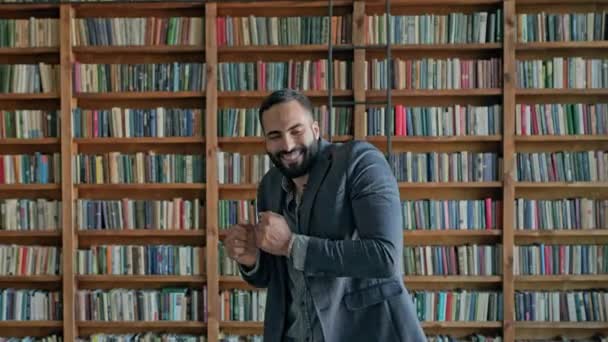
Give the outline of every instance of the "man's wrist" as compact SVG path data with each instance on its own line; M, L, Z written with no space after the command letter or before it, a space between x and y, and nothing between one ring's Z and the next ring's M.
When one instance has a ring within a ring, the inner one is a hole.
M293 257L292 256L292 252L293 246L296 236L297 235L292 233L288 245L286 256L289 258Z

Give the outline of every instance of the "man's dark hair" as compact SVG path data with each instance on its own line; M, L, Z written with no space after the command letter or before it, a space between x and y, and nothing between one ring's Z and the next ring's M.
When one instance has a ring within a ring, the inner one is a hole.
M311 102L307 96L302 93L292 89L284 89L275 91L265 98L262 103L259 109L259 120L261 124L263 129L263 113L271 107L275 105L295 100L303 107L307 110L310 115L312 116L313 107Z

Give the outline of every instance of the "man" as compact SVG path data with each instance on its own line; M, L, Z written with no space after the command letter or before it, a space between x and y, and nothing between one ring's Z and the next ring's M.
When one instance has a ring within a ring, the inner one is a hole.
M321 138L318 123L312 118L312 105L306 97L294 90L282 90L273 93L263 101L259 111L259 117L265 136L266 150L274 165L261 180L257 196L259 219L258 225L241 224L231 227L224 241L229 256L240 264L242 277L253 286L268 289L264 328L264 342L295 341L325 342L360 341L426 341L411 299L404 286L401 272L403 241L401 205L397 183L383 154L367 142L351 142L343 144L331 144Z

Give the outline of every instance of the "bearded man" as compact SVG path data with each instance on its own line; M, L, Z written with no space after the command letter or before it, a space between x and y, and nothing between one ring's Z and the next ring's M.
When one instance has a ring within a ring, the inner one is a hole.
M411 298L404 285L402 272L403 242L401 205L398 184L383 154L371 144L362 141L334 144L322 139L318 122L314 121L310 99L296 91L287 89L274 92L263 101L259 110L259 118L264 133L266 150L274 165L265 175L259 185L257 195L259 218L257 224L241 224L230 227L224 242L228 255L240 265L240 272L245 281L258 288L268 288L264 326L264 342L298 341L317 342L426 341Z

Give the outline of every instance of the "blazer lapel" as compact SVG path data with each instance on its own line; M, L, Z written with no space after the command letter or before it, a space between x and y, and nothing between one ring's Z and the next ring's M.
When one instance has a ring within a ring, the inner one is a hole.
M300 226L299 231L306 235L309 234L310 228L309 230L310 219L312 208L316 198L316 196L331 164L330 143L324 140L321 140L319 159L316 162L309 175L308 181L302 197L302 202L299 217Z

